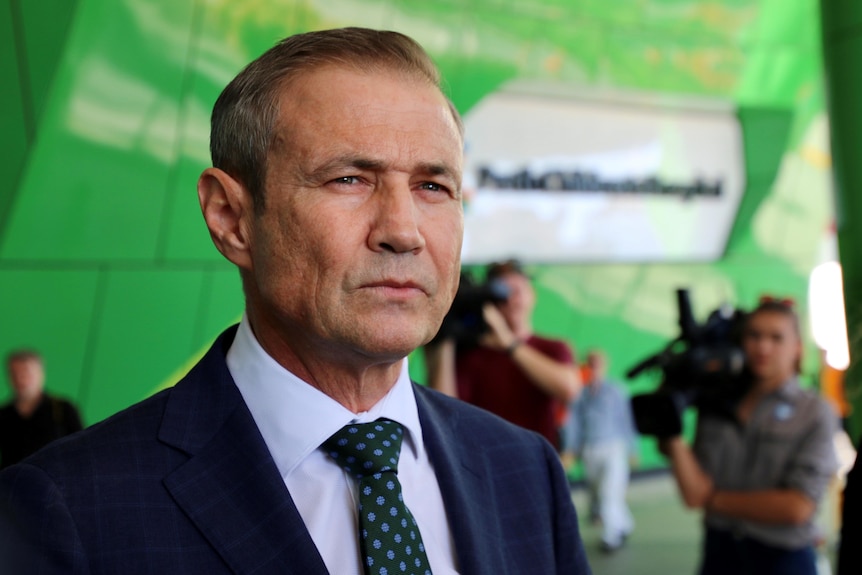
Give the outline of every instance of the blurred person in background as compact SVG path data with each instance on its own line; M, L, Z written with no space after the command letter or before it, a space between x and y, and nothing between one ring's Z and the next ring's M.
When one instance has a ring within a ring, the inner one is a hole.
M507 295L503 301L485 304L481 311L487 329L475 346L461 346L452 337L426 346L429 386L489 411L513 423L542 434L556 449L560 448L559 429L562 409L577 396L582 385L571 347L565 341L539 336L533 332L532 319L536 296L530 279L516 260L489 264L486 273L486 282L499 282Z
M570 466L578 460L582 462L589 498L589 517L591 522L602 524L601 549L606 552L613 552L621 548L634 528L634 521L626 502L626 494L629 480L630 464L637 461L638 438L629 401L617 382L610 381L607 376L608 364L606 354L599 349L591 349L586 356L584 388L577 400L571 404L569 416L563 430L563 458Z
M682 497L688 507L703 510L705 530L700 575L816 575L815 546L821 535L814 521L818 506L838 466L832 443L839 420L831 406L814 392L801 389L799 381L802 345L798 318L790 301L765 298L746 318L741 343L752 384L735 407L733 418L700 413L692 450L681 437L661 439L660 448L668 457Z
M4 468L18 462L53 441L82 429L83 425L77 408L70 401L48 394L45 390L45 371L43 359L40 354L32 350L23 349L11 352L6 359L7 374L12 392L12 400L0 409L0 468Z

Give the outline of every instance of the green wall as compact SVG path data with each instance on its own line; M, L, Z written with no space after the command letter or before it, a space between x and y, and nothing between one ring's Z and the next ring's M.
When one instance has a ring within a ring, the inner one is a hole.
M748 188L724 259L711 265L544 265L535 270L539 299L535 325L539 331L568 339L579 351L595 345L608 350L616 376L676 335L675 288L690 287L699 319L725 300L747 308L764 292L794 297L805 312L806 280L831 222L828 132L824 109L817 0L577 0L428 0L424 1L154 0L1 0L0 7L0 72L12 81L0 90L4 154L0 158L0 175L7 184L0 196L0 303L0 351L26 345L40 348L47 358L49 388L79 401L90 424L176 380L222 328L238 319L243 303L237 274L212 247L196 202L195 181L208 162L208 114L220 89L242 66L283 36L307 29L351 25L398 29L417 38L440 64L452 99L463 114L506 81L522 79L722 98L736 105L743 125ZM643 441L646 466L661 464L650 441ZM655 385L655 376L629 383L633 393ZM412 374L424 380L421 354L413 354ZM806 371L816 372L816 358L809 354Z
M859 105L862 100L862 78L857 71L862 54L862 6L857 2L844 2L837 0L822 0L824 59L826 66L828 105L832 122L832 140L836 194L836 224L840 249L851 356L855 360L862 351L862 308L859 304L862 293L862 263L855 252L862 242L862 192L862 167L857 159L862 144L862 112ZM856 406L862 406L862 364L854 360L845 375L848 400ZM862 432L862 409L851 413L848 427L851 436L858 446Z

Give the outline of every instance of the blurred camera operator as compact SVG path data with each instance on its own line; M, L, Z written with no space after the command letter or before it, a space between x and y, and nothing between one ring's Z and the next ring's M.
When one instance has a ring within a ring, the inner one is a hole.
M561 410L580 393L581 383L571 347L564 341L541 337L533 333L532 318L536 297L530 280L516 260L488 265L486 279L504 284L508 295L503 302L483 304L482 315L488 330L479 338L479 345L468 347L457 345L454 338L444 338L425 348L430 387L472 403L516 424L541 434L559 449L558 429Z
M701 575L749 574L816 575L814 544L819 536L814 521L818 505L837 467L832 441L838 419L830 406L814 393L801 389L798 379L802 346L798 319L790 301L763 298L757 308L748 315L742 335L742 345L752 385L736 406L734 417L721 417L700 412L693 450L679 437L663 439L659 446L668 457L682 497L688 507L703 510L705 527Z

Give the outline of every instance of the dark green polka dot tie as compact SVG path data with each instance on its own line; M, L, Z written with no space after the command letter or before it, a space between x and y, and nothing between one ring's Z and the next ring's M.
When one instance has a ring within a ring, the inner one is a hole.
M401 486L397 477L397 470L404 429L396 422L386 419L379 419L373 423L347 425L323 443L323 448L333 460L358 481L359 527L359 543L366 575L432 575L417 523L403 501Z

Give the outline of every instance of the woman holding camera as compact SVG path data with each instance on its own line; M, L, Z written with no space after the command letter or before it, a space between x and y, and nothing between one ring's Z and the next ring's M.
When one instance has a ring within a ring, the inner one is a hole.
M800 388L798 378L802 345L798 318L790 302L765 299L747 317L741 341L752 385L736 406L734 417L700 414L692 450L679 436L661 440L661 450L668 456L683 499L688 507L704 510L705 532L700 575L752 574L816 575L814 544L819 536L814 521L818 505L837 467L832 441L838 423L837 416L829 405L814 393Z

